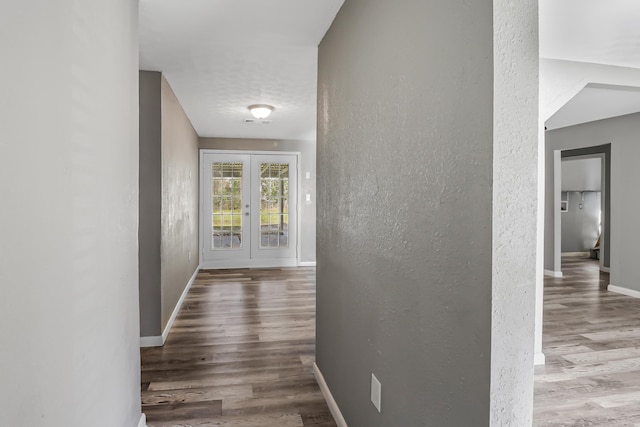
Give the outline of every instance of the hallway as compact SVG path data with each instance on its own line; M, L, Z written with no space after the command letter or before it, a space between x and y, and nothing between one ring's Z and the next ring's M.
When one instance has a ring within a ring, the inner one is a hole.
M146 414L149 427L212 426L332 427L336 425L315 381L312 370L315 351L315 268L310 268L275 269L201 270L181 309L164 347L141 349L142 381L142 411Z
M599 272L598 261L581 258L562 257L564 278L545 278L543 342L543 350L547 362L545 366L536 367L534 409L534 426L640 426L640 407L637 403L640 397L640 300L608 291L609 274Z

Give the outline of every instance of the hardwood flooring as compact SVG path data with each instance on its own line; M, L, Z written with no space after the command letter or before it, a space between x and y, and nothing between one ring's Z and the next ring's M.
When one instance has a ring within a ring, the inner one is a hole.
M175 322L164 347L142 349L142 400L149 427L223 426L258 427L336 427L313 376L315 317L315 271L311 268L280 269L203 270L199 274ZM545 278L543 345L548 364L536 368L534 410L534 426L640 426L640 300L606 291L609 275L599 272L597 261L567 257L563 262L564 278Z
M534 426L640 426L640 299L633 298L606 291L610 275L599 272L598 261L569 257L563 259L564 278L545 278L543 338L543 351L547 360L546 366L536 368L534 410Z
M149 427L205 426L264 427L332 427L336 426L313 375L312 368L315 350L315 269L311 268L278 269L204 270L200 271L178 315L164 347L142 349L142 410L146 414Z

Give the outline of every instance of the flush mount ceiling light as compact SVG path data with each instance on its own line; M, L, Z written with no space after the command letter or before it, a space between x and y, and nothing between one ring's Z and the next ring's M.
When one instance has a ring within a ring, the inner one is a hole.
M265 104L256 104L254 105L250 105L248 108L253 116L258 119L263 119L268 117L272 112L275 108L273 106Z

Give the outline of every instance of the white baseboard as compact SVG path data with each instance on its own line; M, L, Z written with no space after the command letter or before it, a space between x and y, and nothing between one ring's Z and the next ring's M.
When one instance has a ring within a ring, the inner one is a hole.
M303 262L299 262L298 265L298 266L303 267L315 267L317 263L314 261L307 261Z
M142 413L138 424L137 427L147 427L146 421L146 417L144 413Z
M640 298L640 291L635 290L622 287L614 286L616 285L609 284L606 290L616 293L636 298Z
M145 337L140 337L140 346L141 348L148 347L159 347L163 345L163 340L162 336L143 336Z
M560 254L563 256L570 257L589 257L590 253L588 252L564 252Z
M321 372L314 361L313 368L314 375L317 381L323 395L338 427L348 427L346 422L335 400L332 395L326 382Z
M609 267L601 266L600 267L600 271L607 273L610 273L610 269Z
M149 336L140 338L140 347L158 347L163 346L178 314L184 300L195 280L200 269L200 266L198 266L189 280L178 301L165 327L161 336Z
M534 366L545 365L546 359L544 354L542 353L535 353L534 356Z
M544 270L544 275L552 277L559 278L563 277L563 275L562 271L556 271L548 270Z
M281 258L261 259L246 260L237 260L233 259L229 260L210 261L206 260L201 262L200 267L202 269L224 269L247 268L270 268L291 267L295 267L299 266L297 258Z
M163 346L168 335L179 312L183 302L185 298L193 284L197 276L201 266L197 266L194 272L189 280L180 297L166 325L162 334L162 344Z

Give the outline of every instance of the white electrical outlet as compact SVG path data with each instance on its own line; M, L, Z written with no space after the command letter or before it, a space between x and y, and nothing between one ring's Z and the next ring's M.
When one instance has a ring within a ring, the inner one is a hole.
M371 381L371 400L374 405L379 412L381 412L381 383L372 372Z
M311 175L309 171L308 170L305 174L305 178L308 179L312 178L311 177Z

